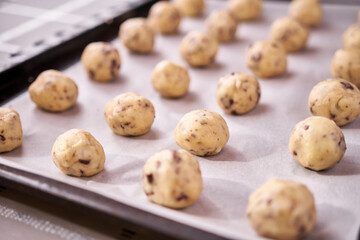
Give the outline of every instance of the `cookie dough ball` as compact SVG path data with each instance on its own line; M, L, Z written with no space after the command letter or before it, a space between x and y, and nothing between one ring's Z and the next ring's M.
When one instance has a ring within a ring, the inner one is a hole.
M78 94L78 88L75 82L70 78L66 75L58 71L54 70L47 70L42 72L30 86L28 90L31 98L34 103L39 107L45 110L53 112L59 112L64 111L75 105L77 100Z
M266 78L274 77L282 74L286 71L287 65L287 59L286 52L282 45L273 41L257 41L249 46L246 53L246 63L248 67L253 73L259 77Z
M87 45L83 52L81 57L81 61L87 73L89 78L96 81L105 82L113 79L118 74L120 67L121 62L119 53L116 48L109 43L103 42L94 42Z
M153 123L155 116L155 110L153 104L149 100L144 97L134 93L129 92L117 96L108 102L105 108L105 118L108 124L112 131L119 135L126 136L136 136L145 134L149 131Z
M171 3L166 1L162 1L158 2L152 6L149 12L148 20L150 25L154 30L154 31L159 32L163 34L170 34L176 32L180 23L181 19L180 13L178 9Z
M235 39L236 32L237 28L237 23L235 20L228 11L224 10L214 10L208 18L207 17L206 24L207 32L213 37L219 41L222 42L228 42Z
M360 49L358 50L354 49L350 50L343 50L341 49L336 51L333 57L331 65L331 69L332 75L336 78L341 78L353 83L354 84L359 88L360 88Z
M357 87L353 84L345 80L341 79L328 79L322 82L321 82L314 86L310 93L309 100L309 107L312 114L316 116L322 116L330 119L334 121L338 126L342 126L355 120L360 113L360 92Z
M318 0L294 0L290 3L289 10L289 15L305 25L311 27L317 26L322 20L323 13L321 4L320 4Z
M275 179L271 179L260 187L250 195L248 202L246 213L251 225L256 231L260 235L267 238L278 239L301 239L309 233L313 228L317 219L317 214L313 195L306 186L300 183L292 181Z
M252 20L253 20L259 17L262 11L262 0L229 0L228 3L228 8L230 12L237 21Z
M187 69L183 66L174 62L165 60L158 63L152 73L152 77L151 78L152 84L156 91L158 91L163 97L170 98L177 98L185 95L188 91L190 80Z
M204 110L196 110L185 114L178 124L175 130L175 140L178 145L191 153L195 155L202 156L209 156L214 155L220 152L226 144L229 138L229 132L228 127L224 119L218 113L210 111Z
M223 77L219 80L217 88L216 97L218 105L227 113L236 115L239 114L243 114L251 110L256 107L260 99L261 93L260 86L258 80L254 77L250 75L246 74L238 73L232 73Z
M191 66L198 67L204 67L209 65L214 62L215 57L218 49L218 44L216 40L208 34L197 31L192 31L185 36L181 43L180 50L182 56Z
M351 50L355 49L360 50L360 23L350 26L343 35L343 41L344 49L351 49Z
M280 42L283 46L287 52L294 52L298 51L304 47L307 41L309 34L308 28L303 25L296 20L292 18L288 17L283 17L274 21L274 22L271 26L270 32L270 36L271 40Z
M150 201L171 208L183 208L188 206L197 201L201 194L203 186L203 182L199 165L197 160L189 153L183 150L164 150L157 153L150 157L146 162L143 169L143 185L144 191Z
M288 148L298 163L303 167L318 171L330 168L340 161L344 155L346 150L346 145L344 136L340 128L335 123L335 122L324 117L318 116L312 116L296 124L291 135Z
M205 0L175 0L174 3L179 10L181 14L185 16L194 17L198 16L202 14L205 6L204 1Z
M154 33L152 29L148 24L144 18L133 18L125 21L120 27L119 36L121 40L125 47L132 51L136 53L148 53L152 51L154 43Z
M82 130L76 129L72 129L58 136L55 142L52 149L52 159L56 166L64 173L68 175L80 177L81 176L92 176L98 173L103 170L105 159L105 154L102 146L89 132Z
M23 140L23 136L21 123L19 114L14 110L8 108L0 107L0 153L3 152L7 152L12 150L20 146Z

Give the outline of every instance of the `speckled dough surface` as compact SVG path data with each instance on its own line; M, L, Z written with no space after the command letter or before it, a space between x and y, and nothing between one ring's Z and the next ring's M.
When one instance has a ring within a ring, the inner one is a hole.
M317 215L314 198L312 194L306 186L300 183L292 181L275 179L271 179L261 186L250 195L248 202L246 213L251 225L257 232L261 236L274 239L300 239L307 235L313 228L317 219Z
M149 12L148 19L149 25L153 28L155 32L159 32L163 34L170 34L176 32L181 21L181 16L179 11L172 3L164 1L160 1L160 2L155 3L151 8Z
M216 39L221 42L228 42L235 39L237 27L237 23L230 13L226 10L216 9L218 10L214 10L206 20L206 25L207 31L210 35Z
M178 145L191 153L195 155L202 156L209 156L214 155L220 152L226 144L229 138L229 132L227 124L220 114L212 111L202 110L194 110L184 115L177 125L175 132L175 140Z
M344 33L342 38L344 47L344 49L351 49L351 50L355 49L360 50L360 23L358 23L350 26Z
M132 92L128 92L117 96L108 102L105 107L105 111L104 115L107 122L112 131L119 135L126 136L136 136L141 135L147 133L150 129L153 123L155 116L155 110L153 104L149 100L144 97Z
M353 84L345 80L341 79L328 79L321 82L314 86L310 93L309 98L309 105L310 111L313 115L326 117L334 121L338 126L342 126L355 120L360 113L360 92L357 87Z
M336 78L341 78L351 82L357 86L359 89L360 85L360 49L358 50L355 49L347 50L340 49L335 52L331 64L331 71L332 75Z
M341 160L345 153L346 149L346 145L344 136L340 128L333 121L321 116L312 116L296 124L291 135L289 142L289 149L296 160L301 166L317 171L326 169L332 167Z
M9 108L0 107L0 153L3 152L7 152L12 150L20 146L23 140L23 135L21 123L19 114L14 110Z
M68 175L80 177L81 176L91 176L96 174L102 171L104 166L105 158L105 154L102 145L88 132L83 130L75 129L71 129L64 133L59 136L56 140L53 146L52 151L52 159L56 166L64 173Z
M189 153L183 150L163 150L163 151L156 153L149 158L146 162L143 169L143 189L149 200L155 203L172 208L183 208L188 206L197 201L201 194L203 186L203 182L198 161Z
M205 7L205 3L204 0L174 0L174 3L179 10L182 15L191 17L195 17L201 15L203 12Z
M251 110L256 107L260 99L261 91L259 83L257 79L253 76L247 74L237 73L232 73L221 78L218 83L216 95L217 103L226 113L231 114L242 114L247 112Z
M289 15L297 20L303 24L307 26L313 27L319 25L322 20L323 14L323 12L321 4L318 0L292 0L289 6Z
M30 86L28 90L31 100L39 107L45 110L53 112L59 112L64 111L75 105L77 100L78 94L78 88L75 82L70 78L66 75L58 71L54 70L47 70L42 72Z
M259 17L262 11L262 0L229 0L228 3L228 8L231 13L237 21L249 20L253 20Z

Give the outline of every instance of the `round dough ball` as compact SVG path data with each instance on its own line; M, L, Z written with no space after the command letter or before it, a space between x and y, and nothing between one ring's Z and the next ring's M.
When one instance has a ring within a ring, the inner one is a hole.
M192 31L186 35L183 39L181 43L180 50L182 56L191 66L198 67L204 67L209 65L214 62L215 57L218 49L218 44L216 40L207 34L197 31Z
M150 9L148 18L149 24L154 30L154 31L159 32L163 34L170 34L176 32L180 23L181 19L181 16L179 11L172 3L165 1L161 1L156 3Z
M251 225L256 231L260 235L267 238L278 239L301 239L309 233L313 228L317 219L317 214L313 195L306 186L300 183L292 181L275 179L271 179L264 184L251 194L249 198L246 213Z
M253 20L259 17L262 11L262 0L229 0L228 3L228 8L230 12L237 21L252 20Z
M336 51L333 57L331 65L331 69L332 75L336 78L341 78L353 83L354 84L359 88L360 88L360 49L358 50L354 49L350 50L345 50L341 49Z
M47 70L42 72L30 86L28 90L31 98L34 103L39 107L45 110L53 112L59 112L64 111L75 105L77 100L78 94L78 88L75 82L70 78L66 75L58 71L54 70Z
M289 149L298 163L303 167L318 171L330 168L340 161L344 155L346 150L346 145L344 136L340 128L335 123L335 122L324 117L318 116L312 116L296 124L291 135L289 142Z
M287 59L286 52L282 45L278 43L271 41L258 41L250 45L246 53L246 63L249 68L256 76L264 78L274 77L282 74L286 71L287 65Z
M105 159L105 154L102 146L89 132L82 130L76 129L72 129L58 136L55 142L52 149L52 159L56 166L64 173L68 175L75 176L92 176L98 173L103 170Z
M321 22L323 14L322 7L318 0L292 0L292 1L289 6L289 15L297 20L303 24L307 26L313 27L318 25Z
M121 40L125 47L126 47L131 51L138 53L148 53L152 51L154 43L154 33L152 29L148 24L144 18L133 18L125 21L120 27L119 36Z
M183 150L164 150L151 156L146 162L143 169L143 185L144 191L150 201L171 208L183 208L188 206L197 201L201 194L203 186L203 182L199 165L197 160L189 153Z
M360 23L352 25L344 32L343 37L343 41L344 49L351 49L351 50L355 49L360 50Z
M190 80L187 69L183 66L171 61L164 60L158 63L152 73L152 77L151 78L152 84L156 91L157 91L164 97L171 98L175 98L180 97L185 95L188 91Z
M22 144L23 139L23 135L21 123L19 114L14 110L8 108L0 107L0 153L3 152L7 152L12 150L16 148Z
M194 17L198 16L202 14L205 6L204 1L205 0L175 0L174 3L179 10L181 14L185 16Z
M96 81L105 82L110 80L114 78L118 73L120 68L121 62L119 53L116 48L109 43L103 42L94 42L87 45L83 52L81 57L81 61L87 73L89 78Z
M229 132L228 127L224 119L218 113L210 111L204 110L194 110L184 115L182 119L179 122L175 130L175 140L178 145L184 149L195 155L202 156L209 156L214 155L220 152L226 144L229 138Z
M145 134L149 131L153 123L155 116L155 110L153 104L149 100L144 97L134 93L129 92L117 96L108 102L105 108L105 118L108 124L112 131L119 135L126 136L136 136Z
M280 42L283 46L287 52L294 52L298 51L304 47L307 41L309 34L308 28L303 25L296 20L292 18L288 17L283 17L274 21L270 29L270 36L271 40Z
M214 10L207 19L206 21L206 25L207 31L211 36L221 42L228 42L235 39L236 32L237 28L237 23L235 20L228 11L217 9L219 10Z
M238 73L232 73L223 77L219 80L217 88L216 97L218 105L227 113L236 115L241 114L248 112L257 106L260 99L261 93L260 86L258 80L254 77L250 75L246 74Z
M341 79L328 79L321 82L314 86L310 93L309 98L309 105L310 111L313 115L318 116L322 116L330 119L334 121L338 126L342 126L355 120L360 113L360 92L357 87L353 84L345 80Z

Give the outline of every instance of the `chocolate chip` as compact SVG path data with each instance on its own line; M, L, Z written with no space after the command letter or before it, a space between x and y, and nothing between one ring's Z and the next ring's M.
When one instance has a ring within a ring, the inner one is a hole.
M353 86L348 82L341 81L340 83L342 84L345 89L349 89L354 90Z
M2 135L0 135L0 141L5 141L7 139Z
M84 175L84 171L80 169L81 176L82 175Z
M124 125L127 126L131 124L131 122L125 122Z
M182 160L180 156L178 155L176 150L173 150L173 160L177 163L178 163Z
M146 177L147 177L147 181L151 184L153 183L154 179L153 180L153 175L151 174L147 174Z
M91 160L79 159L79 162L82 164L88 165L89 164Z
M259 62L261 60L262 56L262 54L260 53L255 53L257 54L253 54L251 57L251 59L255 62Z
M303 225L302 224L299 228L299 233L301 234L305 232L306 231L306 227Z
M349 117L345 117L346 120L349 121Z
M89 72L88 72L91 79L94 79L95 77L95 72L93 70L89 70Z
M336 115L330 112L330 115L331 119L335 119Z
M295 156L297 156L297 153L294 149L293 154Z
M236 110L234 110L230 112L232 113L230 114L237 115L238 114Z
M310 129L309 128L309 125L305 125L304 128L306 130Z
M176 198L176 201L186 200L188 197L186 194L182 193Z

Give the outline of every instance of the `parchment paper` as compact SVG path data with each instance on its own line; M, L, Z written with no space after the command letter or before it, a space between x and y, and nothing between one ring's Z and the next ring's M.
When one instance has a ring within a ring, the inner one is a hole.
M270 79L260 79L262 94L259 105L250 113L240 116L226 115L217 105L215 95L217 82L220 77L231 72L240 72L251 73L245 66L245 49L251 42L267 38L270 25L273 20L287 14L288 3L264 2L264 12L262 18L258 21L239 24L236 42L221 45L215 63L209 68L197 69L189 68L191 79L190 91L184 98L173 100L163 99L151 86L150 77L153 68L160 60L169 59L184 63L179 54L179 43L188 30L204 29L204 20L213 8L225 7L226 1L210 2L203 18L183 19L178 35L157 36L154 52L148 55L138 55L130 53L115 39L114 44L119 48L122 59L121 73L114 81L107 83L98 83L88 79L80 63L74 64L63 71L75 80L79 87L79 96L77 106L63 113L51 113L42 111L31 101L27 92L5 105L14 109L20 113L23 126L24 138L23 145L14 151L0 155L0 162L11 166L29 171L99 193L116 200L152 213L190 225L231 239L260 239L249 225L245 215L245 211L249 194L272 177L303 182L314 193L318 215L318 221L308 239L355 239L359 230L360 216L360 133L360 118L342 128L348 148L342 161L331 169L320 172L310 171L298 165L289 152L287 147L289 138L294 125L310 115L307 102L311 88L318 82L330 77L330 63L335 50L342 47L341 35L349 25L356 21L358 6L324 5L324 20L321 26L312 31L306 50L295 54L288 54L288 72L281 77ZM185 113L196 109L206 109L219 112L226 120L230 130L230 140L221 153L215 156L203 158L197 157L200 163L204 182L203 192L198 202L184 210L173 210L150 203L143 192L141 180L142 168L147 158L156 152L165 149L179 149L174 140L174 130L178 122ZM51 160L51 148L57 136L72 128L79 128L91 132L103 146L106 153L105 170L92 178L78 178L66 176L58 170ZM117 95L129 91L136 92L151 100L156 110L156 119L149 133L139 137L122 137L113 133L107 125L103 115L104 107L109 100Z

